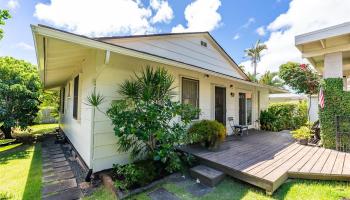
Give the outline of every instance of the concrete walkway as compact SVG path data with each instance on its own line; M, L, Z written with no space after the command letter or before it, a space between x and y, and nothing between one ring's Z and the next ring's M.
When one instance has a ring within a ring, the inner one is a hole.
M77 180L65 155L61 144L55 144L55 137L50 137L45 140L42 144L42 151L43 163L42 167L43 173L42 180L43 184L42 193L42 199L47 200L67 200L78 199L82 197L82 193L80 189L77 184Z

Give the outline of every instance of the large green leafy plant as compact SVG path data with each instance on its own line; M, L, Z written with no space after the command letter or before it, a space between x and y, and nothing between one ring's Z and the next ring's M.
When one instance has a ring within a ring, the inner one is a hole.
M0 60L0 122L4 122L0 128L4 133L6 138L11 138L11 127L18 126L24 129L31 124L36 116L39 109L39 99L41 92L41 83L35 67L29 63L22 60L18 60L10 57L1 57Z
M293 62L289 62L280 66L279 75L281 79L285 81L285 83L298 93L303 93L308 95L309 96L309 100L311 103L311 95L316 94L318 93L320 86L320 77L316 72L315 70L311 68L308 64L301 64ZM309 117L310 108L309 106L308 115Z
M171 100L174 94L173 89L174 78L163 68L154 69L149 66L139 74L135 74L135 78L128 80L121 84L119 92L123 97L123 99L115 101L107 112L107 114L112 121L115 133L118 138L118 147L120 151L126 152L130 151L132 158L144 158L162 162L166 166L166 170L170 172L177 170L181 168L180 156L176 151L176 146L187 142L186 128L194 117L199 114L199 110L189 105L182 104Z
M260 118L260 123L263 130L277 131L286 130L284 129L292 130L296 129L303 125L307 122L307 106L306 102L301 102L299 103L276 103L269 105L268 110L261 111Z

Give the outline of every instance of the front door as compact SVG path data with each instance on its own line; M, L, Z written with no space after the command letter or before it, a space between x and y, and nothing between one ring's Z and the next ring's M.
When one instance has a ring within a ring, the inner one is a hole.
M215 90L215 120L216 120L221 123L225 125L226 125L226 88L222 87L217 87L216 85Z
M244 93L239 93L239 124L242 125L246 125L246 94Z

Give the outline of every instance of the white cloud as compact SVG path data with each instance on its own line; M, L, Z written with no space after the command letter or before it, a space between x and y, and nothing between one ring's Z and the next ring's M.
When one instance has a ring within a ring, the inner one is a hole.
M233 38L234 40L238 40L240 37L239 33L238 34L237 32Z
M35 11L34 16L41 20L51 24L57 27L62 28L75 33L93 36L102 36L116 34L142 34L151 33L156 31L155 27L152 26L151 22L168 22L172 17L172 10L167 2L161 0L153 1L153 8L156 12L155 16L152 16L152 11L151 7L145 7L140 0L52 0L48 3L38 3L35 7ZM158 3L160 5L154 5Z
M258 28L257 27L256 31L259 36L263 36L267 34L266 33L264 26L262 26Z
M220 25L221 17L220 12L219 14L218 9L221 5L221 1L219 0L195 0L195 1L188 5L185 10L184 15L185 13L185 18L187 22L186 27L184 27L181 23L176 26L172 28L172 32L184 32L207 31L211 31L218 27Z
M155 10L156 12L156 14L152 17L151 21L153 24L156 23L164 22L165 23L170 23L170 22L173 18L174 17L172 8L170 7L168 2L164 0L151 0L150 3L151 8Z
M34 47L33 46L28 44L24 42L20 42L16 44L15 47L18 48L19 48L23 50L34 51Z
M19 3L18 0L10 0L7 2L7 6L10 10L14 10L19 7Z
M249 28L250 25L254 23L255 23L255 18L251 17L252 18L249 18L247 22L243 25L242 26L241 28Z
M309 1L301 0L292 0L287 11L279 16L267 26L267 29L270 33L269 39L263 43L267 44L268 49L261 58L261 62L258 63L257 71L263 74L266 70L277 71L280 65L288 61L302 62L301 53L296 48L294 42L295 36L304 33L349 21L350 21L349 11L350 5L350 0L307 0ZM249 61L241 63L250 71L253 71Z

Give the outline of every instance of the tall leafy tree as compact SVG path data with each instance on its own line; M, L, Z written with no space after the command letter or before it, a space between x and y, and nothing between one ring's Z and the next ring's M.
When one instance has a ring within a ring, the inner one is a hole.
M5 20L9 19L10 17L11 19L11 16L8 10L4 10L0 9L0 25L3 25L1 26L5 25ZM3 29L0 28L0 41L3 37Z
M257 40L257 41L252 47L245 50L245 56L250 58L251 62L252 65L254 69L254 73L253 74L255 78L257 75L256 71L257 65L257 64L260 60L262 51L267 49L267 46L264 44L259 41L261 40Z
M281 87L283 86L283 82L278 76L278 72L273 72L267 71L260 77L259 82L259 83L263 84L277 87Z
M319 90L320 84L320 76L307 64L301 64L293 62L289 62L280 66L279 75L284 82L294 90L298 93L303 93L308 95L309 96L309 100L311 103L311 95L313 94L317 94ZM309 105L308 116L310 111L310 106Z
M11 138L11 128L17 126L24 128L31 124L36 116L39 109L38 107L40 103L39 99L41 92L41 83L37 72L36 67L27 62L10 57L1 57L0 60L0 121L4 124L0 127L6 138Z

